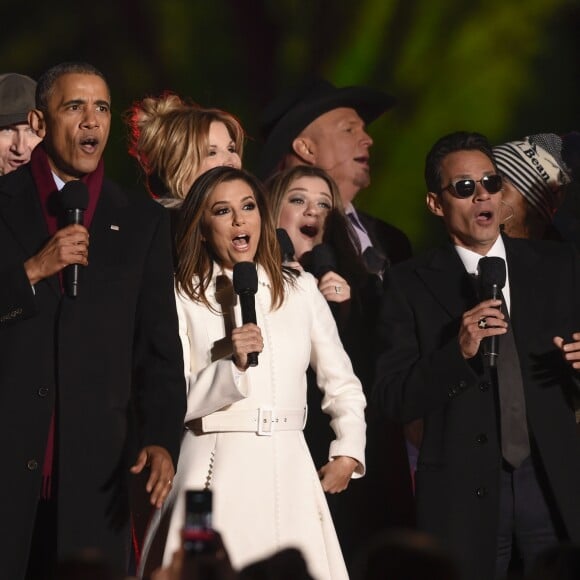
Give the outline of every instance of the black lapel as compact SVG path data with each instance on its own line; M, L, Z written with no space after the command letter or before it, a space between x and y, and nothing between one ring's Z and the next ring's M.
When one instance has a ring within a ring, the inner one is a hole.
M427 289L450 315L453 318L459 317L467 310L477 303L473 281L465 269L457 253L451 243L447 245L434 251L425 263L417 267L417 274L423 281Z
M7 228L11 231L14 238L21 246L26 256L34 255L44 244L48 238L48 230L42 212L34 184L30 175L26 170L22 170L18 177L11 180L9 191L0 190L0 218L4 220Z
M5 182L9 185L9 191L0 187L0 217L5 223L6 227L12 234L17 243L21 246L25 256L30 257L37 253L46 243L50 237L37 194L35 185L28 167L24 167L13 174L8 175ZM52 276L45 281L60 296L58 276Z

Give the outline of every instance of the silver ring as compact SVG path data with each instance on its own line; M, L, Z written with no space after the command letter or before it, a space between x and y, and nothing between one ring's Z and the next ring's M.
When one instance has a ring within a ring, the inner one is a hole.
M335 292L338 294L340 294L342 291L342 287L339 285L338 285L333 288L335 288Z
M480 329L486 329L487 327L487 322L485 317L481 317L483 318L480 318L477 324Z

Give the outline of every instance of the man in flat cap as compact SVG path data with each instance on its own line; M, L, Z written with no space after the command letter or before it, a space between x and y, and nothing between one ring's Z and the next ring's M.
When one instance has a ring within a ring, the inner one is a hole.
M348 342L355 346L347 349L368 398L374 378L376 344L375 329L382 292L382 275L387 265L405 260L411 256L411 245L405 234L393 226L355 209L353 203L359 191L370 185L370 151L373 141L365 129L367 125L393 106L395 98L375 89L358 86L338 88L323 79L311 79L298 88L276 99L265 110L262 117L262 129L265 139L258 170L260 177L266 178L282 170L301 165L316 166L326 171L336 182L348 217L358 238L358 247L370 276L377 283L365 286L363 310L355 336L349 336ZM415 522L411 484L402 428L399 424L375 421L373 409L367 407L367 474L340 497L328 499L347 565L356 551L378 530L391 526L411 526ZM316 449L317 441L324 434L318 432L323 425L315 418L320 405L314 399L317 389L310 389L308 403L310 417L305 434L311 449Z
M32 150L41 140L30 126L28 122L28 112L35 108L35 96L36 82L28 76L12 73L0 75L0 175L6 174L29 162Z

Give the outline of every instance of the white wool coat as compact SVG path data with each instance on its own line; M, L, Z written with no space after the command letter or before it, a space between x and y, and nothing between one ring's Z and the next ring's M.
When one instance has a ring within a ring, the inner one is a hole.
M259 286L255 297L257 321L265 344L257 365L240 374L231 361L230 328L242 325L241 313L228 277L214 276L207 294L216 313L176 292L188 392L186 424L173 490L162 511L156 514L148 531L143 554L145 560L150 543L155 539L160 519L170 518L164 552L164 565L168 565L174 551L180 546L180 533L184 520L184 490L210 488L213 492L213 524L222 536L234 567L238 569L285 547L297 547L302 551L312 575L318 580L339 580L348 577L323 490L302 433L299 416L306 405L306 370L310 364L315 369L319 387L324 391L323 410L331 416L331 425L336 435L329 448L329 459L343 455L355 458L360 464L353 477L360 477L364 472L365 425L364 419L365 397L342 345L330 310L311 275L303 272L288 289L282 308L272 311L269 282L264 271L258 267ZM236 432L200 431L200 421L222 423L216 413L256 415L260 408L283 421L287 410L293 416L294 430L277 430L274 422L271 435L260 435L255 431Z

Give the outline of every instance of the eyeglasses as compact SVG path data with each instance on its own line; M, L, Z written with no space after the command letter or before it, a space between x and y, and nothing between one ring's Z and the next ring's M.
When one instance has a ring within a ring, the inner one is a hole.
M441 191L449 190L452 195L459 198L467 198L471 196L475 193L477 183L480 183L488 193L493 194L498 193L502 188L503 183L501 175L498 174L484 175L480 180L466 179L461 179L451 183L441 189Z

